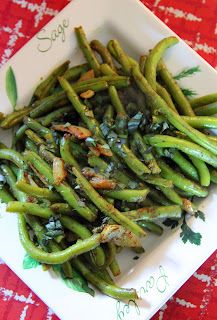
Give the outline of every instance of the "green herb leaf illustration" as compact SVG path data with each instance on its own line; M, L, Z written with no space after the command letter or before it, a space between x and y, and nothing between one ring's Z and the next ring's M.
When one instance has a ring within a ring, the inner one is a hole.
M194 75L196 73L201 72L200 66L194 66L196 67L186 68L184 69L179 73L173 77L176 80L180 80L180 79Z
M6 73L6 78L5 82L7 95L14 110L15 110L16 105L17 101L17 88L15 76L13 71L12 67L9 67Z
M56 265L52 267L55 272L60 275L63 281L67 287L73 290L80 292L85 292L93 296L95 295L95 291L91 288L89 287L87 282L77 271L73 269L73 277L72 279L66 278L65 277L61 269L61 267L60 265Z
M39 262L35 260L27 254L25 254L23 261L23 269L30 269L35 268L41 264Z

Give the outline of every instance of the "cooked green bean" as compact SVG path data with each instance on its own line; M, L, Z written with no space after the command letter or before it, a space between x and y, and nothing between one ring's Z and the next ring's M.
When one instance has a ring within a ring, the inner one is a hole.
M72 260L72 264L86 279L100 290L100 291L109 296L116 299L121 300L138 299L138 297L135 289L127 289L118 287L114 285L108 283L85 266L85 264L78 258L76 258Z
M153 174L157 174L160 173L160 169L151 151L149 153L148 148L148 147L143 139L141 135L138 131L137 131L133 133L133 137L132 138L137 146L139 153L142 155L144 162Z
M118 263L116 259L114 259L109 266L110 270L111 271L113 276L115 277L120 275L121 273L121 271Z
M70 139L63 137L60 142L60 152L61 156L65 163L72 166L78 168L76 169L80 169L80 167L78 163L73 156L71 152L71 148L70 143L71 143Z
M13 112L6 116L2 122L0 123L0 127L3 129L9 129L16 126L17 125L22 122L23 118L28 115L29 115L33 108L31 107L24 107L23 109L17 110Z
M66 71L70 62L71 61L66 61L51 72L49 76L38 85L33 95L34 96L38 99L42 99L49 95L49 93L58 81L58 77L63 75Z
M148 230L148 231L157 235L160 236L163 234L163 228L157 224L151 221L147 221L143 220L137 222L139 226L141 226L143 229Z
M96 58L88 42L84 31L81 25L80 27L74 28L75 32L79 46L85 57L90 67L91 68L93 69L96 76L99 76L100 74L100 67L99 63Z
M194 128L201 129L217 129L217 118L205 116L200 116L194 117L182 116L183 120L187 122L188 124Z
M162 100L163 98L167 104L174 112L178 113L174 104L170 95L166 89L167 88L165 88L158 83L155 85L157 86L157 90L156 90L159 96L161 96Z
M52 202L57 202L62 200L61 196L57 193L53 191L46 188L41 188L37 186L31 185L27 183L24 181L19 181L16 183L16 187L21 191L29 195L31 195L37 198L44 198L49 200Z
M171 179L172 180L174 185L180 189L185 191L190 192L194 195L200 197L206 197L208 193L208 191L204 188L200 187L199 185L192 181L188 179L181 175L171 168L163 161L159 159L158 162L159 165L161 169L162 176L167 179Z
M22 155L18 152L14 150L8 148L6 149L0 149L0 159L5 160L11 161L12 162L20 168L26 169L25 168L27 167L24 159Z
M30 225L34 232L40 245L43 249L47 249L46 248L43 244L43 241L44 235L46 231L42 224L40 222L36 217L30 216L32 217L29 216L25 217L28 224ZM68 261L60 265L63 271L65 276L68 278L73 278L73 274L72 267L69 261ZM62 250L61 246L54 241L52 240L50 240L47 245L47 246L51 252L57 252Z
M1 202L4 203L8 204L7 203L14 200L13 196L12 196L8 190L4 187L1 189L0 190L0 204Z
M110 96L111 102L115 109L117 113L119 113L123 115L123 117L126 113L123 105L118 95L118 93L115 87L113 86L109 86L109 87L108 91Z
M199 179L198 173L197 171L190 161L189 161L183 156L181 152L175 149L168 149L156 148L157 153L161 156L166 157L170 159L176 163L179 167L180 170L185 174L194 180L198 181Z
M119 61L123 68L124 72L128 75L130 75L131 71L131 65L129 61L128 57L124 51L121 47L118 41L116 40L111 40L110 43L113 48L115 53L117 56ZM109 47L108 48L109 50Z
M158 64L158 70L161 77L166 85L167 89L173 98L177 105L180 112L184 115L193 117L195 114L193 110L192 109L191 105L183 93L176 81L168 70L166 66L163 62L162 59Z
M104 63L100 65L100 70L101 72L104 76L109 75L114 75L114 76L118 74L114 71L115 70L111 68L108 64Z
M165 197L164 196L160 191L153 189L151 189L149 194L148 196L151 200L152 201L155 203L160 204L164 206L172 205L171 204L172 202L170 201ZM169 188L167 189L172 190L173 189ZM182 200L181 203L182 205ZM168 188L164 188L166 189Z
M24 155L27 162L30 162L35 169L46 179L48 183L54 186L57 192L59 192L65 201L73 208L83 217L89 221L94 221L96 217L96 214L91 211L79 197L76 193L70 186L69 184L65 182L60 184L61 185L54 185L54 182L52 171L49 165L41 159L38 155L33 152L29 151L26 151Z
M217 155L217 145L211 142L206 135L188 125L182 118L167 106L167 105L148 84L147 81L142 75L138 68L133 67L133 75L135 80L141 91L145 93L150 102L156 111L165 115L165 116L173 126L179 130L184 133L191 139L208 150Z
M83 240L88 238L92 236L92 234L87 227L78 222L74 219L70 217L64 216L63 215L60 219L61 222L63 226L67 229L68 229L77 235ZM105 255L103 250L100 246L98 247L92 251L92 255L93 255L96 265L100 267L104 265L105 263Z
M44 140L38 136L35 132L29 129L28 128L25 132L25 133L30 140L37 146L38 146L46 144L45 140Z
M144 207L136 210L132 210L124 213L127 217L135 221L142 220L149 220L151 221L155 219L159 219L172 218L177 219L181 218L182 210L180 206L176 205L172 205L168 206L164 206L156 207L157 206L151 207Z
M45 139L47 142L47 143L51 145L54 150L57 149L57 146L54 139L53 134L51 130L43 126L38 122L35 120L28 117L25 117L24 120L24 124L29 128L38 133L38 135Z
M9 185L10 189L11 192L14 197L15 198L19 200L22 199L25 195L24 193L19 190L18 189L16 186L16 180L17 180L14 174L11 169L11 168L6 165L1 165L0 168L5 178L8 185Z
M25 148L29 150L33 151L37 153L38 151L37 145L31 140L28 138L26 138L25 141Z
M144 70L146 61L147 55L141 55L139 61L139 67L142 74L144 74Z
M125 189L123 190L117 190L107 191L103 192L104 196L105 194L106 196L114 199L123 200L130 202L141 202L145 200L147 195L149 191L149 189L133 190L129 189Z
M81 185L88 198L106 215L111 218L118 223L122 225L127 229L128 229L134 233L139 236L145 236L145 234L141 229L141 228L127 218L116 209L113 205L109 203L102 197L99 194L92 186L84 176L75 168L73 168L73 172L77 179L78 184Z
M75 66L72 67L67 70L66 71L64 74L64 78L70 81L73 80L75 80L80 77L81 74L87 72L89 69L89 64L85 63L86 64L83 64Z
M19 234L20 240L24 248L29 255L34 259L42 263L51 264L61 264L72 259L74 257L94 249L100 244L100 240L101 236L100 234L96 234L87 239L83 240L79 240L74 244L63 250L56 252L48 253L36 246L30 239L26 223L25 217L20 214L18 216L18 224Z
M174 137L169 136L165 135L154 135L156 136L145 137L145 138L150 145L157 147L163 148L167 148L169 147L178 149L183 152L187 154L191 155L215 167L217 167L217 157L207 150L196 144L192 142Z
M210 94L196 98L190 100L190 103L193 109L194 108L200 107L202 106L216 102L217 102L217 93L214 93Z
M146 78L148 82L155 91L156 91L156 80L157 66L162 56L168 48L178 43L179 41L176 37L172 36L163 39L157 43L157 44L151 51L147 56L146 59L144 70L144 75Z
M51 204L50 209L51 207L51 210L55 212L55 213L67 215L72 215L72 214L74 210L74 209L70 207L68 203L53 203L55 204Z
M115 71L116 69L111 56L107 48L98 40L92 40L90 43L91 48L97 52L102 58L103 62L107 64ZM100 65L100 69L101 71L101 67Z
M201 186L209 186L210 184L210 174L209 170L206 165L204 161L202 161L199 159L191 155L189 155L189 157L191 160L193 164L197 170L200 178L200 182Z
M46 127L52 124L52 122L53 122L60 119L61 118L66 114L71 112L71 106L65 106L67 107L63 107L52 112L40 119L40 123L44 126ZM39 122L39 119L38 120Z
M44 208L37 204L28 202L24 203L17 201L11 201L13 202L9 202L7 206L7 212L9 212L16 213L16 212L20 213L29 214L40 217L46 219L48 219L54 214L50 208Z
M198 116L211 116L216 114L217 112L217 102L213 102L213 103L206 105L201 106L194 109L195 114Z

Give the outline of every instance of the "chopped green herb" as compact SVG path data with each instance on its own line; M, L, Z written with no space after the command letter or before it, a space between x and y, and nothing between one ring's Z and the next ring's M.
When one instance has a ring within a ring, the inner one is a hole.
M134 132L138 129L140 124L143 117L143 113L139 112L131 118L128 122L128 129L129 133L133 133Z
M88 147L95 147L96 145L96 141L93 139L95 138L89 137L87 138L86 138L85 142Z
M200 233L196 232L193 231L187 224L185 218L181 227L182 231L180 234L180 236L183 242L186 243L187 243L188 240L191 244L200 245L201 243L201 239L202 237Z
M64 235L64 233L62 225L59 219L55 217L51 217L49 220L49 221L45 226L47 230L47 231L44 235L43 240L42 238L42 242L45 246L48 242L48 241L53 239L58 236Z
M195 214L195 217L201 219L203 221L205 221L205 215L202 211L198 210Z
M183 93L186 97L191 97L197 95L197 93L192 89L185 88L181 88L181 89Z

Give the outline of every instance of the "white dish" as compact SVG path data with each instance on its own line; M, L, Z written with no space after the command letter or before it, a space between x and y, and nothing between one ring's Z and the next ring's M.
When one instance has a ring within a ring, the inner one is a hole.
M201 205L206 216L206 222L194 219L189 222L194 230L198 230L203 235L201 246L196 246L189 244L183 244L179 236L180 230L167 231L161 239L151 236L143 242L146 252L137 262L131 258L135 255L127 251L120 259L122 274L118 280L118 284L127 287L135 287L143 298L135 303L132 301L127 304L118 302L99 293L93 298L87 294L77 292L67 288L61 280L52 276L47 272L43 272L40 267L30 270L24 270L22 266L24 251L19 241L16 215L4 214L4 205L1 206L2 212L0 222L0 256L19 277L63 320L83 320L88 319L103 320L132 320L149 319L213 252L216 248L216 240L215 236L217 219L216 211L217 195L214 189ZM5 90L5 75L10 65L13 69L17 80L18 98L18 105L22 106L28 102L32 92L41 76L45 75L57 65L69 58L75 64L82 62L82 54L78 52L76 40L72 31L74 26L83 25L89 39L97 38L105 43L112 38L118 38L130 55L137 57L151 49L161 38L175 34L139 2L134 0L93 0L89 1L81 0L74 0L61 12L12 58L0 71L0 111L7 113L11 111L10 103ZM181 82L184 86L192 88L201 95L217 91L217 74L214 69L181 40L178 45L168 51L165 59L171 71L175 74L185 67L200 65L201 72L192 78L187 78ZM5 141L9 139L8 133L0 131L1 140ZM56 34L56 40L52 42L49 38Z

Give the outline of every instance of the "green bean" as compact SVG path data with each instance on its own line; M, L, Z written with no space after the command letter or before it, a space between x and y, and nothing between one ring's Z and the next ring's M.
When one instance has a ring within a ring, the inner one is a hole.
M215 170L211 170L210 174L211 176L211 181L216 184L217 182L217 171Z
M3 174L5 178L8 185L9 185L10 189L11 192L14 197L14 198L19 199L23 199L24 194L20 191L18 189L16 186L16 178L10 167L9 167L6 165L1 165L0 167Z
M110 275L106 269L98 269L98 271L95 267L94 271L94 275L95 274L100 278L101 278L108 283L112 285L114 285L114 282Z
M165 187L169 188L173 186L173 184L171 180L169 179L165 179L163 178L159 175L143 175L141 179L147 183L153 185L157 186L158 187Z
M30 140L37 146L43 145L46 144L45 140L41 139L35 132L29 129L28 128L25 132L25 133L29 139Z
M137 295L136 290L132 289L124 289L108 283L100 277L98 276L86 267L84 263L78 258L76 258L72 260L72 264L86 279L100 290L100 291L109 296L116 299L121 300L138 299Z
M6 116L2 122L0 123L0 127L3 129L9 129L16 126L17 125L22 122L23 118L28 115L32 110L34 108L30 107L25 107L22 109L20 109L13 112Z
M55 213L67 215L71 215L74 210L74 209L70 207L68 203L53 203L55 204L51 204L50 209L51 207L51 210L55 212Z
M111 56L108 50L100 41L96 40L92 40L90 43L91 48L97 52L102 58L103 62L109 65L112 70L113 68L114 72L116 69ZM101 71L101 67L100 65L100 69Z
M55 160L55 156L52 152L48 151L46 146L44 145L40 145L39 150L39 155L47 162L53 165L53 161Z
M158 83L155 85L157 86L157 90L156 90L159 96L161 96L162 100L163 98L167 104L174 112L178 113L174 104L170 95L166 89Z
M1 189L0 190L0 204L1 202L4 203L8 204L7 203L14 200L13 196L12 196L8 190L4 187Z
M217 112L217 102L216 102L206 105L201 106L194 109L195 114L198 116L211 116L216 114Z
M64 74L64 78L70 81L73 80L75 80L80 77L81 74L87 72L89 69L89 64L85 63L86 64L83 64L75 66L72 67L67 70L66 71Z
M111 218L115 221L139 236L144 236L145 234L137 225L128 219L122 214L112 205L110 204L102 197L99 194L92 186L84 176L75 168L73 168L73 172L77 179L78 184L81 185L88 198L106 215Z
M105 112L103 116L103 122L108 123L110 126L113 122L114 112L114 109L112 105L110 103L107 107Z
M7 212L11 212L13 213L17 212L20 213L29 214L40 217L46 219L48 219L54 214L50 208L43 208L39 205L35 203L26 202L26 203L21 202L17 201L11 201L13 202L9 202L7 206Z
M156 207L158 206L146 207L140 208L136 210L132 210L124 213L127 217L135 221L142 220L150 220L159 219L172 218L177 219L181 218L182 210L180 206L176 205L172 205L168 206L162 206Z
M146 80L137 68L133 68L133 75L135 80L141 91L145 93L150 102L156 111L165 115L166 119L176 128L187 135L191 139L208 150L217 155L217 145L211 142L206 135L188 125L181 117L168 107L164 101L156 93L148 84Z
M198 181L199 179L198 173L194 166L191 163L191 162L186 159L182 154L182 153L175 149L164 150L159 148L162 153L162 155L169 158L177 164L183 173L187 175L194 180Z
M197 170L200 178L200 182L201 186L209 186L210 184L210 174L209 170L204 162L197 158L193 156L189 155L189 157L191 160L193 164Z
M88 128L92 133L97 135L103 138L103 136L99 127L99 123L94 119L96 118L88 117L87 113L88 109L80 100L74 90L67 81L63 78L59 78L60 83L62 87L66 92L67 95L73 106L80 116L83 121L87 126Z
M46 231L45 229L36 217L31 216L26 216L25 218L27 222L34 232L40 245L44 250L47 249L44 245L43 242L44 235ZM73 273L71 265L69 261L66 262L62 264L61 263L61 267L64 273L64 274L67 278L71 278L73 277ZM61 246L54 241L52 240L51 239L48 243L47 247L49 248L51 252L57 252L62 250Z
M112 242L108 242L106 248L105 247L106 258L106 262L105 266L109 266L113 261L115 259L116 253L116 245Z
M125 189L123 190L117 190L107 191L102 194L104 194L108 197L115 199L122 200L130 202L141 202L145 200L147 195L149 191L149 189L141 189L135 190L129 189Z
M178 204L176 205L182 206L183 204L182 198L180 197L176 191L172 188L159 187L159 189L167 199L173 203Z
M188 123L188 124L194 128L201 129L217 129L217 118L213 117L203 116L192 117L184 116L181 118Z
M184 95L181 89L174 78L173 77L168 70L165 64L161 61L160 61L158 65L159 73L160 75L167 87L167 89L173 98L177 105L179 110L183 115L190 116L195 116L195 114L193 110L192 109L191 105L187 99Z
M57 148L57 146L54 139L53 134L51 130L43 126L38 122L35 120L28 117L25 117L24 120L24 124L26 124L28 128L29 128L38 133L38 135L45 139L46 140L48 144L50 144L55 151Z
M89 65L94 71L95 75L98 76L100 75L100 65L91 49L91 48L88 42L84 31L81 25L80 27L74 28L75 32L79 46L85 57Z
M115 139L110 139L109 144L111 148L112 151L122 158L122 159L129 168L139 177L146 173L150 173L150 171L148 167L139 160L127 146L127 145L123 143L123 144L116 143L116 141L112 141Z
M81 88L85 85L86 85L88 89L88 85L90 86L95 84L98 84L102 82L106 82L109 84L107 85L112 85L116 87L118 89L120 88L129 86L130 82L130 81L129 77L110 74L111 75L107 75L96 78L94 78L79 82L72 85L71 85L74 90L79 93L80 90L81 91L80 87Z
M68 100L64 92L57 92L43 99L38 101L34 104L34 108L30 113L30 117L34 119L35 118L37 118L49 112L59 108L66 105L68 102Z
M101 91L106 89L108 88L108 84L107 81L106 81L101 78L93 78L88 80L79 82L74 84L72 84L73 89L77 92L75 93L81 93L86 91L91 90L95 92Z
M78 168L76 169L80 170L80 167L78 163L73 156L71 152L70 139L63 137L60 142L60 152L61 156L65 163L72 166Z
M147 55L141 55L139 61L139 67L142 74L144 74L144 70L146 61Z
M87 227L86 227L70 217L64 216L63 215L60 219L61 222L63 226L71 231L77 235L83 240L88 238L92 236L92 234ZM105 263L105 255L103 250L100 246L95 249L94 249L92 253L94 257L95 262L97 266L103 266Z
M72 141L71 141L70 145L71 144L72 155L73 153L74 157L80 160L81 159L86 159L87 155L87 151L82 148L83 147L78 144Z
M153 189L151 189L149 194L148 196L154 203L158 203L164 206L172 205L171 204L171 202L165 197L164 196L164 195L157 190ZM168 188L169 190L172 188ZM181 203L182 205L182 200ZM165 189L167 189L166 187Z
M60 184L61 185L54 185L54 180L53 178L52 171L49 165L41 159L38 155L33 152L27 150L24 154L26 161L31 163L34 168L45 178L47 182L55 187L56 191L60 193L64 200L83 217L89 221L94 221L96 217L96 214L91 211L81 200L74 190L65 182Z
M121 47L118 41L116 40L111 40L109 41L114 50L115 54L116 54L121 65L124 71L127 75L130 75L131 73L131 65L129 61L128 57L124 51ZM109 47L108 48L110 51Z
M151 221L147 221L143 220L137 222L139 226L140 226L146 230L150 231L150 232L155 234L159 236L161 236L163 233L163 228L157 224Z
M53 191L46 188L41 188L36 185L31 185L27 183L24 181L19 181L16 183L16 187L21 191L29 195L33 196L37 198L44 198L49 200L52 202L56 202L61 201L61 196L57 193Z
M196 196L201 197L206 197L208 193L207 190L201 187L197 184L181 175L171 168L163 161L159 159L158 163L160 167L162 172L162 176L167 179L171 179L173 181L174 185L180 189L185 191L190 192Z
M214 93L210 94L196 98L190 100L190 103L193 109L194 108L200 107L202 106L216 102L217 102L217 93Z
M26 129L27 131L27 127L26 125L22 125L14 134L12 140L12 146L14 147L18 141L22 140L20 139L24 136Z
M100 65L100 70L102 74L102 75L106 76L108 75L112 75L116 76L118 74L114 71L115 70L111 68L108 64L104 63Z
M6 149L0 149L0 159L5 160L11 161L12 162L20 168L22 168L26 169L27 166L26 165L23 156L18 152L14 150L8 148Z
M33 151L37 153L38 151L38 149L36 145L33 141L28 138L26 138L25 141L25 148L29 150Z
M50 90L54 87L58 80L58 77L63 75L68 68L70 61L67 61L65 62L53 70L46 79L41 82L37 87L35 91L33 96L34 96L38 99L42 99L49 95Z
M159 41L156 45L147 56L144 69L144 75L146 78L148 82L155 91L156 91L156 80L157 66L162 56L168 48L178 43L180 41L175 37L173 36L162 39L160 42Z
M162 148L175 147L181 151L189 155L195 156L197 158L215 167L217 167L217 157L207 150L196 144L192 142L185 140L165 135L154 135L156 136L148 137L146 138L149 144L153 146Z
M121 273L121 271L118 263L116 259L114 259L109 266L109 267L111 271L113 276L115 277L120 275Z
M52 122L53 122L60 119L61 117L62 119L65 114L71 113L71 106L65 106L67 107L63 107L52 112L40 119L40 123L44 126L46 127L52 124ZM39 119L38 120L39 122Z
M117 113L119 113L123 115L123 116L127 114L126 113L123 105L118 95L118 93L115 87L110 85L108 90L112 105L113 105Z
M144 161L147 166L153 174L155 174L160 173L160 169L157 164L157 163L152 153L150 152L152 151L148 152L148 147L145 143L141 135L137 130L133 135L133 140L134 140L140 154L141 154Z
M34 259L42 263L51 264L61 264L72 259L74 257L94 249L100 244L100 240L101 234L96 234L87 239L83 240L79 240L74 244L63 250L56 252L48 253L38 247L31 241L26 224L25 217L19 214L18 217L18 226L20 239L21 243L28 254Z

